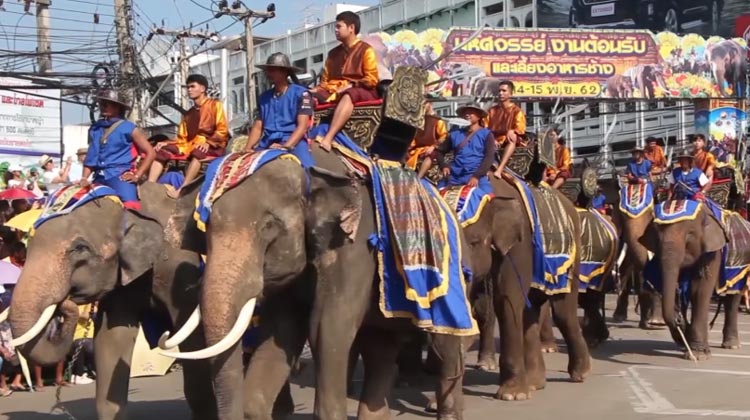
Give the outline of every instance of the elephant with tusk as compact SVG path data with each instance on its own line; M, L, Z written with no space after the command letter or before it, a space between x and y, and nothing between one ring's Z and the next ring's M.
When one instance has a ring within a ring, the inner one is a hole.
M126 419L130 363L139 326L148 312L157 311L167 314L173 325L182 325L199 301L200 257L198 253L170 247L165 240L165 229L186 244L198 240L192 219L177 220L171 215L178 203L168 197L163 185L147 183L140 186L142 209L139 213L124 210L121 204L105 196L84 203L69 212L50 219L39 225L29 243L26 264L15 288L8 318L15 338L13 343L26 358L39 365L50 365L64 359L69 352L73 341L73 333L78 317L77 305L99 301L95 340L96 388L96 407L99 419ZM216 419L216 409L207 362L186 361L183 372L186 399L196 418ZM198 349L205 345L201 328L182 342L183 349ZM197 190L180 199L194 203Z

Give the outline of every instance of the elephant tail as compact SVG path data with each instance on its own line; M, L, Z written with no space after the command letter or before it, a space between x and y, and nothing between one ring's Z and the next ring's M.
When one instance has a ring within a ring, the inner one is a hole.
M712 330L721 310L723 299L719 299L719 301L717 307L716 312L714 316L709 325L710 330Z

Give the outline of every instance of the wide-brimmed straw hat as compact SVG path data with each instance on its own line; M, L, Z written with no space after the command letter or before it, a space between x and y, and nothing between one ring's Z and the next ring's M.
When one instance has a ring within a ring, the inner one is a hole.
M259 65L255 66L263 70L271 68L276 68L285 69L291 73L301 73L304 71L297 67L291 65L290 59L286 55L282 53L275 53L270 56L266 59L266 64Z
M463 117L466 111L473 110L480 114L480 117L483 118L487 116L487 112L479 105L475 103L468 103L462 105L458 107L456 112L459 117Z
M635 153L639 152L641 153L645 153L645 149L641 146L637 146L632 149L631 148L631 153Z
M96 97L97 101L105 101L115 103L120 105L126 108L130 108L130 106L124 98L122 98L120 94L116 91L107 89L108 90L103 90L98 93Z
M48 163L49 162L53 160L53 158L46 154L45 154L41 156L38 162L41 167L42 167Z

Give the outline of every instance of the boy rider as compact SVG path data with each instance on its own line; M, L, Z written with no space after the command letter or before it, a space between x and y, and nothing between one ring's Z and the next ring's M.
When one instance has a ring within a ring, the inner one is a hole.
M345 11L336 16L335 34L337 39L341 44L330 51L327 58L321 78L321 84L310 90L320 102L338 102L332 117L329 130L321 142L323 148L329 151L334 137L341 130L352 115L355 103L379 99L376 88L379 81L378 68L375 51L371 46L357 38L361 25L359 16L353 12Z
M168 142L161 142L156 145L157 157L151 169L149 176L149 181L156 182L162 174L166 162L180 155L188 155L190 159L185 175L183 186L191 182L197 177L201 167L201 162L207 159L223 155L228 138L227 122L222 103L207 96L208 80L203 76L196 73L187 77L187 89L189 98L194 101L194 105L183 117L179 126L176 140ZM175 197L179 195L179 190L169 192L170 196Z

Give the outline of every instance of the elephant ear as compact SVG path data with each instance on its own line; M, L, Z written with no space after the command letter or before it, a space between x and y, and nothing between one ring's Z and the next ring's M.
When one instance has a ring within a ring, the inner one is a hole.
M201 176L189 184L183 186L179 197L174 204L172 212L165 226L165 239L169 245L177 249L181 249L206 254L206 244L205 233L200 231L194 218L194 213L199 192L204 180L204 176Z
M160 257L164 242L163 231L161 226L157 221L127 210L125 217L123 234L120 252L120 276L122 285L127 285L153 268L156 259Z
M727 238L724 230L717 220L706 213L703 225L702 250L705 253L720 251L727 243Z
M646 248L649 252L656 253L658 250L659 238L657 228L653 222L648 224L642 236L637 241Z
M529 223L527 218L517 216L526 214L519 201L512 199L496 198L491 201L489 206L486 206L483 212L492 211L493 217L491 231L492 229L492 242L495 248L501 255L505 255L515 246L523 240L525 225Z

